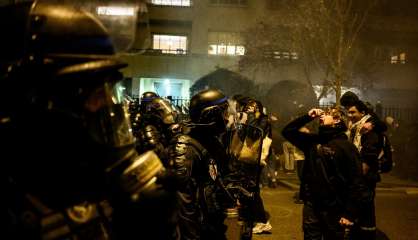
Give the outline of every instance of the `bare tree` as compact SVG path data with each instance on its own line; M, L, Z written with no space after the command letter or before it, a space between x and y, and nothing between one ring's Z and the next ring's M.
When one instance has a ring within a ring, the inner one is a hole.
M342 86L350 84L356 70L361 69L355 66L361 56L358 45L360 32L364 26L370 11L376 4L378 0L363 1L359 0L298 0L296 1L287 1L283 8L287 15L288 22L272 18L268 23L261 23L244 36L247 43L247 53L240 61L240 67L251 67L256 71L262 68L267 69L276 67L284 62L277 61L275 54L271 56L269 52L275 52L285 51L298 54L297 58L303 69L307 82L311 84L311 77L313 70L321 73L324 90L322 95L331 89L335 91L336 103L339 104ZM283 18L282 14L277 18Z
M336 103L339 104L339 100L341 96L341 88L343 83L348 84L352 78L354 66L359 57L359 49L357 45L361 29L363 28L370 11L377 1L334 0L312 0L308 1L302 1L296 8L295 16L300 27L299 31L304 30L308 33L308 41L312 43L313 49L311 57L323 71L330 74L330 78L327 82L336 94Z

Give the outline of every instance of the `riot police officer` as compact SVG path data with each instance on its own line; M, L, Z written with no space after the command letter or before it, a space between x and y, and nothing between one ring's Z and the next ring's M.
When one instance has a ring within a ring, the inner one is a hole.
M119 239L136 234L140 237L144 234L139 230L152 210L140 213L136 207L143 206L141 199L160 199L159 185L155 182L164 169L157 156L151 152L140 155L136 152L126 107L118 91L118 82L123 78L119 70L127 65L115 57L116 39L109 35L109 30L100 19L87 9L92 9L97 13L97 8L65 5L54 2L28 1L0 8L0 24L5 34L1 37L0 79L4 89L17 89L2 93L0 112L0 141L2 148L2 181L6 186L6 202L3 206L2 217L7 225L7 239L106 239L113 237ZM169 239L163 226L161 231L152 233L156 239Z
M210 177L204 185L203 206L205 217L202 232L202 239L226 239L225 235L227 228L224 224L226 209L235 206L235 199L230 195L225 186L222 179L223 175L229 173L229 157L226 151L226 147L224 139L227 128L227 122L229 117L228 112L228 99L221 91L214 89L207 89L193 96L190 102L189 111L191 122L193 126L189 135L197 140L204 148L209 156L206 162L206 168L209 173Z
M165 150L171 137L173 136L171 132L176 129L173 129L174 125L177 121L177 113L174 109L172 105L166 100L160 97L154 96L149 101L141 100L141 109L142 107L139 123L140 128L137 134L139 139L139 144L138 151L143 152L148 150L152 150L157 153L158 156L163 159L167 160L167 154Z
M147 91L142 94L140 100L140 112L144 114L145 113L147 112L147 106L155 99L161 97L156 93L151 91Z
M202 220L207 216L204 212L205 206L201 200L206 185L211 182L209 174L208 165L210 160L206 149L197 141L187 134L190 126L184 122L178 121L177 112L168 101L156 95L152 92L143 93L142 102L141 128L139 133L140 151L154 150L162 160L170 177L171 186L176 190L176 198L177 202L174 214L177 225L178 238L184 240L200 239L202 235Z

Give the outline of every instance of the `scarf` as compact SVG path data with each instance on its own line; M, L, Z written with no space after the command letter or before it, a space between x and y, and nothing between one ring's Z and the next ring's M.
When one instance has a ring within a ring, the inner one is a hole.
M355 123L352 123L349 128L349 131L347 131L347 134L351 142L355 145L359 152L361 151L361 131L364 125L371 116L368 114L364 116L361 119Z

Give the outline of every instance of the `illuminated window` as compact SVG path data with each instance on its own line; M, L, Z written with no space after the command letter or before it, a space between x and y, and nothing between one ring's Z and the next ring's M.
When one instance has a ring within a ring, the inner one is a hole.
M149 91L156 92L159 96L166 97L171 96L175 98L188 99L190 95L190 91L191 81L186 79L168 78L140 78L139 87L139 95L141 95L145 92Z
M290 53L288 52L282 52L283 59L289 60L290 58Z
M243 55L245 54L245 48L242 43L244 43L239 33L223 32L208 32L208 55L228 55L232 56Z
M405 64L406 62L406 53L401 53L399 56L399 60L401 64Z
M401 53L398 55L392 55L391 58L391 64L406 64L406 53Z
M391 64L397 64L398 62L398 56L396 55L392 56L391 57Z
M246 6L248 4L248 0L210 0L210 3L214 5L229 5Z
M187 36L162 35L153 35L153 49L155 50L159 50L162 52L160 53L169 54L177 54L181 55L187 53Z
M152 0L151 3L155 5L173 6L182 6L187 7L191 6L191 0Z
M163 82L154 82L154 88L156 93L160 96L175 96L177 97L181 95L181 92L183 85L182 83L174 83L169 81L171 80L167 79Z

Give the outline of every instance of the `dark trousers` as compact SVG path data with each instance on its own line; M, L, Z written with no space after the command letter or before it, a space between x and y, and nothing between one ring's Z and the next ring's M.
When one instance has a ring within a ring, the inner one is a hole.
M305 202L303 209L303 222L304 240L344 240L344 230L339 224L339 215L336 210L330 209L319 209L309 202Z
M263 201L259 193L257 193L255 194L253 211L254 217L254 222L258 222L265 223L269 220L269 213L266 211L265 210L264 206Z
M303 171L304 160L298 160L294 162L296 163L296 170L299 181L301 180L302 173Z
M302 174L303 170L304 160L297 160L299 161L295 161L296 171L299 181L301 181ZM295 192L294 198L296 201L300 201L299 191Z
M375 192L373 188L373 197L372 201L362 205L360 209L360 214L358 223L354 230L355 230L353 234L355 234L355 239L362 240L376 240L376 224L375 205L374 200Z

